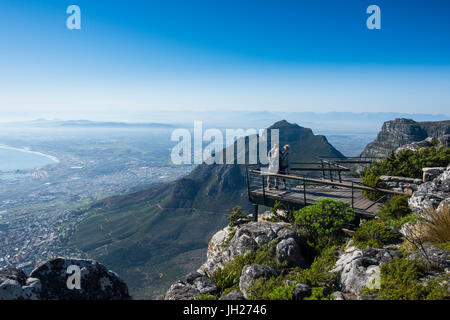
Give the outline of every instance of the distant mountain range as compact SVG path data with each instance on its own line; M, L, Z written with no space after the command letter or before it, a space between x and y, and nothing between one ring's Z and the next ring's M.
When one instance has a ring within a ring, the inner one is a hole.
M319 131L324 134L349 133L375 133L379 131L383 122L398 118L407 118L418 122L429 121L440 121L449 119L450 115L438 114L413 114L389 112L364 112L360 113L348 112L328 112L324 113L312 112L277 112L275 107L273 111L208 111L171 111L165 110L136 113L126 116L134 118L134 123L122 121L120 115L108 114L108 121L95 121L71 120L67 121L59 120L45 120L41 119L32 121L8 123L2 122L0 126L15 125L19 124L40 126L61 125L97 126L122 127L146 127L171 126L191 128L194 121L200 120L204 121L204 127L217 128L264 128L269 126L280 119L288 119L292 122L305 125L317 132ZM94 120L88 116L85 116L86 119ZM0 121L5 121L3 117Z
M12 122L1 125L12 126L19 126L42 127L48 128L59 127L88 127L97 128L95 127L104 128L175 128L175 126L170 124L158 123L138 123L116 122L102 122L86 120L71 120L63 121L51 120L40 119L36 120L23 122Z
M247 196L245 173L245 165L232 164L226 165L215 164L211 165L200 164L190 174L174 182L159 185L149 189L130 194L107 198L94 204L88 210L91 216L83 221L69 240L68 244L109 266L119 273L129 285L132 295L138 298L154 298L165 291L170 283L180 276L199 266L202 262L210 237L227 223L228 210L238 205L249 211L250 207ZM319 156L343 156L327 140L324 136L313 134L312 130L280 120L268 129L279 129L280 145L291 144L291 162L309 162L319 160ZM215 156L219 156L224 152L234 152L237 142Z

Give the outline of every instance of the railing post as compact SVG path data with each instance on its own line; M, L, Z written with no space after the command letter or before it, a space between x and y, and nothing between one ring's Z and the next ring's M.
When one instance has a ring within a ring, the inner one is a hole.
M266 203L265 190L264 175L261 175L262 179L262 185L263 201L264 206Z
M258 220L258 204L253 204L253 217L252 217L254 222L257 222Z
M333 181L333 177L331 165L332 164L328 163L330 175L330 179L332 183Z
M323 177L324 181L326 179L325 172L324 163L322 158L321 160L321 164Z
M338 170L339 182L342 183L341 173L341 169L339 167Z
M244 166L246 167L246 179L248 192L248 196L249 202L251 198L250 195L250 185L249 178L248 165Z
M303 181L303 187L304 203L306 207L306 182L304 178Z
M353 180L351 186L352 202L351 200L352 209L354 209L354 195Z

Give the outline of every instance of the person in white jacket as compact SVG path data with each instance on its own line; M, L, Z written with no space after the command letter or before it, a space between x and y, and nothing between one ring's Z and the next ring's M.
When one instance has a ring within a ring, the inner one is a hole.
M270 174L277 174L279 170L279 147L277 143L276 142L268 153L268 159L269 165L267 171L268 175L267 180L267 189L271 189L272 186L271 181L275 181L273 185L276 189L277 185L278 179L275 177L270 176Z

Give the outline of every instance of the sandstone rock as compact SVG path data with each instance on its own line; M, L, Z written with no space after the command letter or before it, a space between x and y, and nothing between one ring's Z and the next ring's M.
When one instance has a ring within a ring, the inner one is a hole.
M293 238L289 238L281 241L277 244L276 251L276 256L278 263L282 264L282 263L286 262L288 267L292 267L297 266L302 267L306 267L306 261L302 255L301 250L297 242Z
M200 272L205 272L211 277L218 269L223 267L227 263L233 260L236 255L243 254L253 251L264 245L269 244L272 240L277 246L277 251L282 262L286 260L291 264L297 266L302 266L306 263L302 255L302 251L306 243L303 237L290 229L288 223L280 222L269 222L260 221L256 222L250 222L242 226L231 228L228 226L215 234L212 238L209 244L207 254L207 260L199 269ZM286 240L278 249L279 242Z
M294 289L293 292L293 300L302 300L307 297L311 296L312 292L312 288L309 286L305 284L297 284Z
M409 206L412 211L418 213L427 219L427 215L426 208L440 208L445 203L450 203L450 165L445 170L445 171L432 181L429 181L424 183L418 187L417 191L414 192L408 201Z
M344 294L342 292L338 291L334 292L333 291L332 295L334 298L334 300L346 300Z
M446 168L444 167L428 167L426 168L422 168L423 174L423 182L425 182L432 181L446 170Z
M109 270L103 265L93 260L73 259L56 258L40 264L32 271L30 277L39 279L41 287L40 299L61 300L110 300L129 299L128 288L125 282L119 278L117 274ZM68 277L67 270L70 265L75 265L79 267L81 272L81 289L68 289L67 284ZM37 290L38 286L36 280L29 280L29 287Z
M245 298L247 298L247 291L251 286L255 284L257 280L266 280L272 277L276 277L277 275L276 271L271 268L267 266L261 265L247 265L243 268L239 283L239 287Z
M191 285L181 282L177 282L172 285L167 292L165 296L165 300L186 300L200 295L200 291L196 288Z
M445 273L450 273L450 252L446 250L431 246L425 246L423 252L414 253L409 256L409 258L414 259L420 260L423 264L431 264L433 268L442 271Z
M410 119L397 119L384 122L381 130L378 134L376 140L366 146L361 155L366 156L386 157L390 152L402 146L416 142L423 142L425 144L429 144L431 139L425 140L428 138L436 138L443 137L441 144L448 142L444 135L450 134L450 121L422 122L416 122ZM420 146L411 145L405 148L417 149Z
M220 298L219 300L245 300L245 298L243 294L239 291L237 290L233 290L228 293Z
M369 248L361 250L355 247L348 247L345 251L339 258L332 271L334 272L338 272L340 285L343 292L348 292L359 296L362 292L365 286L372 282L379 271L379 267L395 257L401 257L401 254L393 250Z
M198 296L202 294L210 294L212 295L217 293L218 289L216 285L205 273L195 271L188 274L183 280L179 281L171 286L167 292L165 296L165 300L186 300Z

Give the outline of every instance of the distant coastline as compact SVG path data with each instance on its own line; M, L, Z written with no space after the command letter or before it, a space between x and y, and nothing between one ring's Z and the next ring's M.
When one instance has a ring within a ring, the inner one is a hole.
M37 155L45 157L55 162L56 163L60 163L60 161L57 157L39 152L37 151L33 151L27 148L20 148L3 145L0 145L0 149L5 149L18 151L28 153Z

